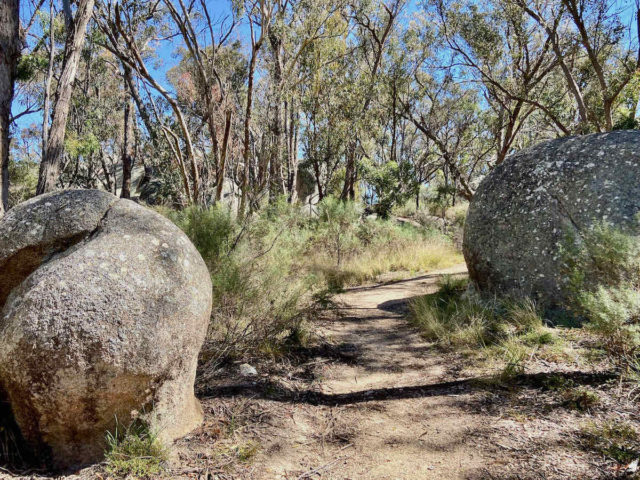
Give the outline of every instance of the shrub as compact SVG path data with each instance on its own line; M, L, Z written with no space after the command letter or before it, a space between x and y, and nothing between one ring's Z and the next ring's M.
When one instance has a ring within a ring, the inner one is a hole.
M206 381L222 362L252 355L279 355L297 340L307 341L308 335L301 335L305 320L326 303L327 291L336 292L347 286L375 279L378 275L391 271L404 270L412 272L446 267L462 262L462 257L445 236L432 230L399 225L391 221L361 220L358 206L352 202L343 202L331 197L318 204L318 217L311 217L303 209L289 204L283 199L274 202L255 215L238 222L229 211L221 207L202 208L192 207L177 212L163 210L191 239L203 257L211 274L213 289L213 308L208 336L200 356L199 380Z
M198 250L210 269L216 270L224 255L228 255L233 246L234 239L238 229L229 211L220 207L214 206L209 208L189 207L181 211L170 211L169 216L189 237Z
M156 433L152 432L147 424L140 420L136 420L124 429L120 429L118 423L114 432L108 432L106 437L107 443L107 449L105 453L106 468L109 473L116 475L140 477L156 477L163 471L168 458L168 451L159 440Z
M334 197L328 197L318 204L318 215L316 225L316 234L319 241L325 243L329 251L335 253L336 265L339 268L345 255L347 255L357 246L356 228L360 213L354 202L344 202Z
M565 242L564 257L569 283L569 308L586 320L586 326L602 338L603 346L616 366L622 371L627 372L637 364L637 352L640 345L640 243L638 237L631 232L626 232L612 227L605 223L599 223L591 230L582 233L580 237L569 236Z
M446 218L456 226L460 228L464 226L469 205L468 203L460 203L449 208L448 208L445 214Z
M304 320L309 308L309 297L315 289L313 275L297 269L296 263L303 253L310 235L309 229L304 227L304 217L296 209L280 202L276 202L254 217L239 225L228 211L218 207L206 209L194 207L168 214L190 238L205 260L210 270L213 288L213 302L212 319L206 341L201 353L201 377L204 381L214 372L219 364L227 360L240 357L250 351L257 352L266 344L273 345L283 341L291 330Z
M26 157L17 162L10 158L9 163L9 176L11 180L9 191L9 206L10 208L33 197L35 194L38 178L38 163L29 159Z
M577 388L568 388L562 393L563 405L570 409L582 411L582 412L589 411L598 406L601 402L600 396L594 391L584 387L579 387Z

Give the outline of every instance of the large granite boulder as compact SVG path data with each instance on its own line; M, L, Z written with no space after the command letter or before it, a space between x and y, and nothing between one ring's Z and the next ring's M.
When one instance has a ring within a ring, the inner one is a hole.
M470 276L480 290L499 293L516 292L534 297L542 304L549 307L560 305L565 297L566 278L562 275L561 260L561 248L568 234L579 234L598 222L605 221L616 226L630 226L640 209L640 131L616 131L608 133L569 137L546 142L512 155L492 171L480 185L471 203L465 225L463 249Z
M14 208L0 221L0 384L24 438L40 458L48 457L54 467L69 467L102 459L107 431L113 431L116 424L125 425L140 414L165 442L185 435L202 421L202 411L193 393L198 354L206 334L212 302L210 277L202 258L186 236L172 223L160 215L133 202L96 190L71 190L39 196Z

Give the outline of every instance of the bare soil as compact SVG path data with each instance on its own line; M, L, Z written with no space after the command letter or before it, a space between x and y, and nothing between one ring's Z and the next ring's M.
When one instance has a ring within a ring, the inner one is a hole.
M587 421L609 414L613 408L622 419L637 422L636 405L611 399L608 375L579 364L556 363L547 359L532 362L527 371L508 387L486 380L487 368L475 366L460 354L446 353L425 341L406 319L409 299L436 291L438 279L444 274L465 274L464 265L406 280L350 289L336 298L337 311L316 323L322 341L299 362L271 369L253 381L227 381L203 391L203 400L210 424L182 443L182 464L194 465L188 473L178 468L173 472L188 478L279 480L436 479L579 479L626 477L625 468L583 447L579 429ZM551 373L579 385L603 386L599 393L604 403L600 411L578 412L562 407L557 395L540 387ZM237 454L217 455L207 439L207 428L222 429L234 415L242 425L222 441L244 452L248 444L257 453L240 462Z
M407 280L350 289L335 298L337 308L315 325L319 338L312 347L301 349L287 360L258 365L258 377L240 377L237 366L231 366L216 384L197 386L206 416L203 426L176 444L168 478L273 480L446 479L587 479L628 478L626 467L584 447L580 431L585 422L613 415L623 420L638 423L636 399L623 401L608 375L580 364L555 363L548 359L535 361L509 387L486 379L487 372L460 354L444 352L424 340L406 321L408 300L435 291L437 280L444 274L465 274L464 265ZM542 386L551 373L579 385L587 385L601 396L603 405L585 412L564 408L557 395ZM108 478L99 465L64 478Z

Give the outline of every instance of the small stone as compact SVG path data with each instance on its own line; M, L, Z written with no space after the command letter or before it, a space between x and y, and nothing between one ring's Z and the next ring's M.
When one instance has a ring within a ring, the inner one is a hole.
M258 373L255 367L254 367L249 364L245 363L240 365L239 369L242 376L254 376L258 374Z

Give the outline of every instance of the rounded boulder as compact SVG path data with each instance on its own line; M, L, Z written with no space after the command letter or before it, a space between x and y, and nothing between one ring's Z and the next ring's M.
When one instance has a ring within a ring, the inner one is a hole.
M463 250L470 277L480 291L495 293L515 293L530 296L546 307L561 306L566 296L567 279L563 272L562 250L569 236L577 238L595 224L604 222L617 227L631 226L640 210L640 131L615 131L607 133L568 137L545 142L511 155L482 181L470 205L465 225Z
M70 190L39 196L12 209L0 221L0 387L25 440L39 458L48 458L54 467L65 468L102 460L106 434L141 417L165 443L187 434L202 422L202 411L193 393L198 354L207 333L212 299L210 275L201 257L184 233L163 216L137 204L97 190Z

